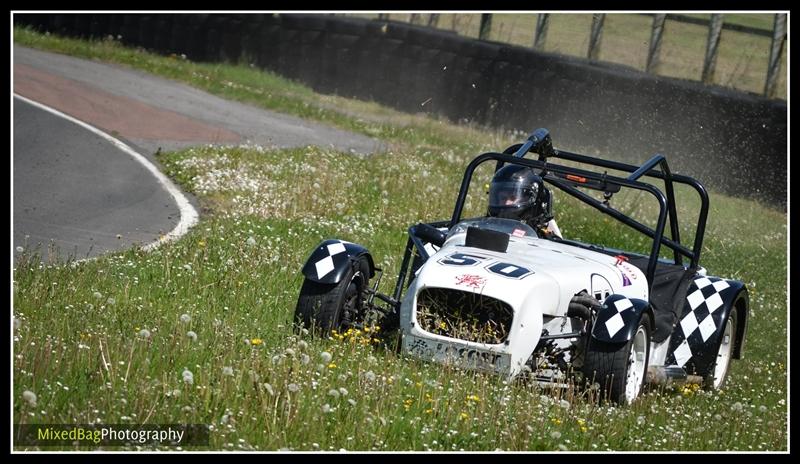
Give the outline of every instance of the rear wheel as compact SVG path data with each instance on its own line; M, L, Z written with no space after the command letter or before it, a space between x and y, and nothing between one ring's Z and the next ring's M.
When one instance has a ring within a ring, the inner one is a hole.
M599 384L601 396L616 403L625 404L630 404L637 398L643 386L647 370L651 337L650 328L650 316L646 313L642 315L632 339L625 343L608 343L589 338L583 366L583 372L587 381Z
M364 315L364 292L368 284L369 266L366 259L362 257L351 262L351 267L339 282L335 284L323 284L306 278L301 288L294 318L296 325L319 333L324 336L329 335L332 330L343 331L360 321Z
M704 378L704 387L708 389L717 390L723 388L727 380L730 363L732 358L737 326L737 312L736 308L732 308L722 335L714 364L711 370Z

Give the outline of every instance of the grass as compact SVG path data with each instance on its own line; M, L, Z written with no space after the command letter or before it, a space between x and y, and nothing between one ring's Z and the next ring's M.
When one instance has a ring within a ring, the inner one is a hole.
M35 243L30 245L13 269L13 411L15 423L199 423L212 425L210 450L589 450L708 450L787 451L787 216L757 203L713 194L702 262L711 274L745 281L751 293L751 314L744 360L733 361L729 386L715 394L687 386L649 391L630 408L599 405L572 391L554 391L493 376L460 371L408 359L373 339L375 334L350 332L323 339L293 334L290 324L302 279L299 270L313 247L326 238L336 237L366 245L387 273L380 290L390 292L410 223L449 218L464 167L473 156L487 149L501 149L521 138L399 114L380 107L337 98L338 111L322 112L331 123L379 129L392 150L365 158L314 147L274 150L257 147L198 147L159 156L167 174L198 199L206 214L186 237L148 253L135 248L85 262L41 263ZM240 88L234 97L318 118L316 99L331 102L296 84L243 67L200 65L122 48L116 43L64 41L70 49L98 59L112 59L160 73L202 73L197 86L225 93ZM557 218L565 237L631 247L643 246L634 235L584 213L580 206L556 192ZM646 216L653 208L644 198L615 196L614 203L632 214ZM481 211L487 172L477 173L469 210ZM36 37L15 30L16 37L52 47L54 38ZM229 80L231 86L210 82L215 79Z

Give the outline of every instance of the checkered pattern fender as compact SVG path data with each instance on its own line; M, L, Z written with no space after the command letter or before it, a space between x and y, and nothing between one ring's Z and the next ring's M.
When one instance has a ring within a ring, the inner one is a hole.
M603 305L598 314L593 326L592 335L595 339L606 342L615 343L621 343L630 340L635 332L642 313L647 309L649 305L646 301L638 299L630 299L622 295L615 294L606 298Z
M306 278L321 283L330 284L334 284L339 282L349 268L350 264L350 259L366 255L370 267L369 272L371 278L374 271L373 261L366 248L357 244L336 239L330 239L324 241L319 245L314 250L304 266L302 272Z
M720 334L731 310L732 302L741 285L737 282L727 281L721 278L704 276L695 279L688 288L683 310L679 322L674 328L666 361L667 366L676 365L685 369L690 374L705 375L713 363L717 353Z

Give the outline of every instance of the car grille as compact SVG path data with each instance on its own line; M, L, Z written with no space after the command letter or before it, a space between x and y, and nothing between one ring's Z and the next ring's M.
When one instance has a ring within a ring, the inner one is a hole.
M498 299L471 292L441 288L425 288L418 295L417 299L416 318L420 328L430 333L467 341L491 344L503 343L507 339L511 326L513 315L513 311L510 305Z

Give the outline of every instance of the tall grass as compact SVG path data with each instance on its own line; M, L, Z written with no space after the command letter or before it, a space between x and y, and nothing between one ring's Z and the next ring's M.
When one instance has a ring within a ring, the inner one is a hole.
M601 405L572 390L551 390L490 375L460 371L405 358L373 333L348 333L320 339L293 333L290 324L302 279L299 271L312 248L324 238L337 237L366 245L386 274L381 290L389 292L399 266L407 226L417 221L449 218L464 167L473 156L488 149L502 149L517 139L410 117L400 126L385 118L381 123L398 148L365 158L314 147L270 151L259 146L194 148L160 155L167 174L198 197L206 214L187 237L147 253L137 248L84 262L42 263L34 245L24 252L13 268L13 417L15 423L200 423L212 426L210 449L229 450L734 450L787 450L787 216L754 202L713 194L702 262L710 274L743 280L751 291L751 311L744 359L733 363L728 386L716 394L687 386L650 390L629 408ZM626 246L639 244L634 234L625 235L562 197L557 197L557 219L565 236ZM644 200L617 198L619 207L643 216L652 211ZM314 100L310 90L278 83L275 92ZM219 67L215 77L255 79L240 68ZM347 110L370 117L388 110L352 103ZM470 209L481 211L483 176L478 175Z

